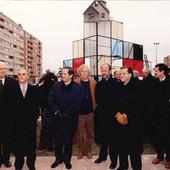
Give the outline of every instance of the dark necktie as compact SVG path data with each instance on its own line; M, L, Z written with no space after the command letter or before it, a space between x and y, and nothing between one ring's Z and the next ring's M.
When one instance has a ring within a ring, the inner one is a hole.
M1 79L0 81L0 94L4 93L3 92L3 84Z

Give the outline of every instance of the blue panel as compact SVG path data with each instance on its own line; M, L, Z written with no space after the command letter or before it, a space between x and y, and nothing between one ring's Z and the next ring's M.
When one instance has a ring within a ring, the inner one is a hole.
M112 40L112 57L117 58L122 58L123 56L123 42L119 40L113 39Z
M64 60L63 62L63 66L66 67L73 67L73 63L72 59L67 59L69 60Z

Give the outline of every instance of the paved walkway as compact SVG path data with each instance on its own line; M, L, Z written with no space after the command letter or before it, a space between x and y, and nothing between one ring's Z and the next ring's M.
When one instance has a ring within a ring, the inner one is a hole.
M79 160L78 161L76 157L72 157L72 162L71 160L72 166L72 170L109 170L110 161L109 159L100 164L95 164L94 161L97 157L98 156L94 156L93 159L90 160L85 157L83 159ZM143 167L142 170L166 170L166 168L164 168L163 162L157 165L153 165L151 162L155 155L143 155L142 158ZM45 156L43 157L37 157L36 164L36 170L52 170L50 167L54 160L55 159L54 156ZM53 170L66 170L66 169L63 163ZM4 168L3 165L0 169L5 170L15 170L15 168L14 167L10 168ZM14 157L12 157L11 159L12 165L14 162ZM28 170L28 169L25 165L23 170ZM131 168L128 169L131 170Z

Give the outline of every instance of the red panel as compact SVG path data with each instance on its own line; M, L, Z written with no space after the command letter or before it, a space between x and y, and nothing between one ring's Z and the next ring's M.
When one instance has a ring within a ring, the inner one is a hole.
M80 65L84 64L84 58L83 57L81 58L77 58L73 59L73 67L75 74L76 76L77 74L77 69L78 69Z
M123 59L123 66L127 66L132 68L133 70L133 60L131 59Z
M123 66L128 66L132 68L134 70L138 70L139 71L139 75L142 76L143 62L142 60L137 60L127 59L123 59Z

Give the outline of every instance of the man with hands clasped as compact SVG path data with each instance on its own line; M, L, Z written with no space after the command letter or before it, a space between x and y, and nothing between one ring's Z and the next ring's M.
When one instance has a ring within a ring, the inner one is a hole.
M120 73L121 71L121 75L120 77L121 83L118 92L117 114L114 117L117 122L116 128L117 128L116 140L118 140L117 145L118 143L118 150L120 166L117 170L124 170L128 169L128 155L130 156L130 160L131 164L133 170L142 170L141 154L143 150L143 144L141 130L141 116L140 112L141 108L141 100L140 102L141 94L141 87L139 83L133 79L133 72L131 68L129 67L122 67Z
M118 112L115 117L116 117L117 122L121 124L122 125L126 125L128 122L127 115L124 113L122 113Z

